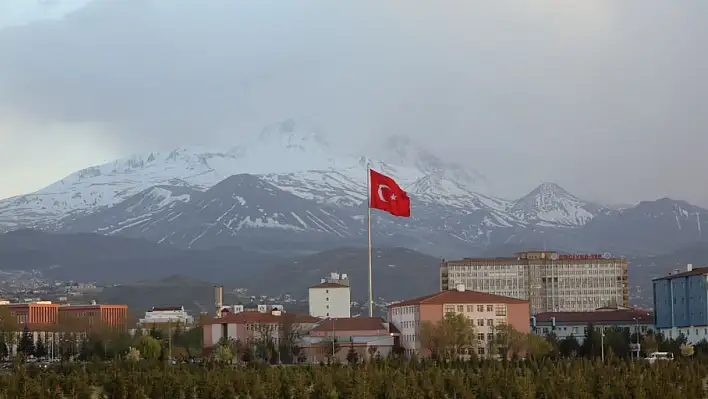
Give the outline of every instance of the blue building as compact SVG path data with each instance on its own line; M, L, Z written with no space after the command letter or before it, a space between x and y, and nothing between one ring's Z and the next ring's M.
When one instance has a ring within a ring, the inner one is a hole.
M677 272L653 280L653 291L655 322L656 329L668 338L677 338L681 335L685 336L690 343L696 343L704 339L708 339L708 267L694 269L690 263L685 272Z

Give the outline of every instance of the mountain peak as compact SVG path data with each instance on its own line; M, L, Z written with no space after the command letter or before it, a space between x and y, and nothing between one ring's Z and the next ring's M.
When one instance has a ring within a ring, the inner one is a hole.
M578 200L576 199L578 198L571 194L559 185L557 183L549 182L543 182L530 193L526 196L540 196L544 198L548 198L555 197L560 198L565 197Z
M310 124L290 118L284 121L266 126L259 135L258 142L266 144L279 144L289 149L296 149L306 151L311 147L328 148L329 145L322 135L319 129Z
M549 225L572 226L583 225L593 218L596 210L586 202L579 199L555 183L548 182L544 182L528 194L516 201L511 209L512 213L519 218L539 224Z

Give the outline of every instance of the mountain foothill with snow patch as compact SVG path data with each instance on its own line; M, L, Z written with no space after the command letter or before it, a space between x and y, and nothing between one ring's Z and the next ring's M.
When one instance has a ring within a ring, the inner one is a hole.
M267 127L250 143L224 149L180 148L167 152L151 152L80 170L41 190L0 201L0 232L29 228L59 233L88 233L144 239L185 249L206 249L233 245L261 252L304 254L345 246L366 246L367 165L396 179L412 198L412 217L396 218L373 211L373 243L380 247L404 247L438 257L503 256L522 250L546 248L565 252L604 253L629 257L665 254L703 240L702 231L708 231L708 210L669 198L647 201L619 210L582 200L553 183L544 183L520 199L508 200L491 195L489 183L481 173L444 160L403 137L390 137L381 144L379 154L352 155L336 152L317 130L290 120Z

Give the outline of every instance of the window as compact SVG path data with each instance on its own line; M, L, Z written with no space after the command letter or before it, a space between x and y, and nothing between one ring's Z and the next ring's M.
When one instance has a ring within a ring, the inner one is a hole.
M329 299L330 298L326 297L326 301L329 301Z
M499 317L503 317L507 316L507 309L506 305L502 304L503 305L496 305L495 308L495 315Z
M492 319L487 319L487 325L489 326L493 326L494 324L494 320Z
M446 305L444 309L444 313L454 313L455 311L455 307L451 305Z
M489 341L493 341L494 337L494 334L492 333L488 333L487 336L487 340Z
M477 321L477 325L480 326L484 326L484 319L478 319Z
M485 353L485 348L483 347L479 347L477 350L478 355L484 355Z
M478 341L484 341L485 336L484 333L478 333L477 336Z
M482 305L477 305L477 311L479 312L483 312L484 310L484 306Z
M325 292L326 292L328 295L329 291L327 288Z
M457 305L457 312L461 312L460 313L464 312L464 305Z
M469 314L470 313L474 312L474 306L472 305L468 305L466 306L466 310Z
M495 311L494 310L494 306L492 305L487 305L486 307L486 311L489 312Z

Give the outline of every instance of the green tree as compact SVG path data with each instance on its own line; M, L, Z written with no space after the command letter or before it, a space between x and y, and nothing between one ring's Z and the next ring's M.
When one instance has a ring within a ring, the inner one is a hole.
M359 362L359 355L357 351L355 350L353 341L350 341L350 344L349 349L346 356L346 359L349 364L355 364Z
M158 360L160 356L161 352L161 346L160 341L149 335L141 337L138 343L137 347L143 359L150 362L154 362Z
M458 357L464 350L469 353L475 353L472 351L477 344L474 328L472 321L462 314L451 313L447 313L442 320L436 323L425 321L421 324L421 345L430 352L432 357L436 357L441 356L448 359L453 359Z
M230 346L225 344L220 344L216 346L214 353L214 357L217 362L224 364L229 364L233 362L234 358L234 354Z
M39 336L36 343L35 348L35 356L39 358L44 358L48 355L46 346L41 336Z
M18 343L18 353L21 353L26 356L33 356L35 352L34 338L27 325L25 325L22 332L20 339Z
M572 358L577 356L581 354L582 349L576 337L570 334L560 341L558 345L559 350L559 354L564 357Z

